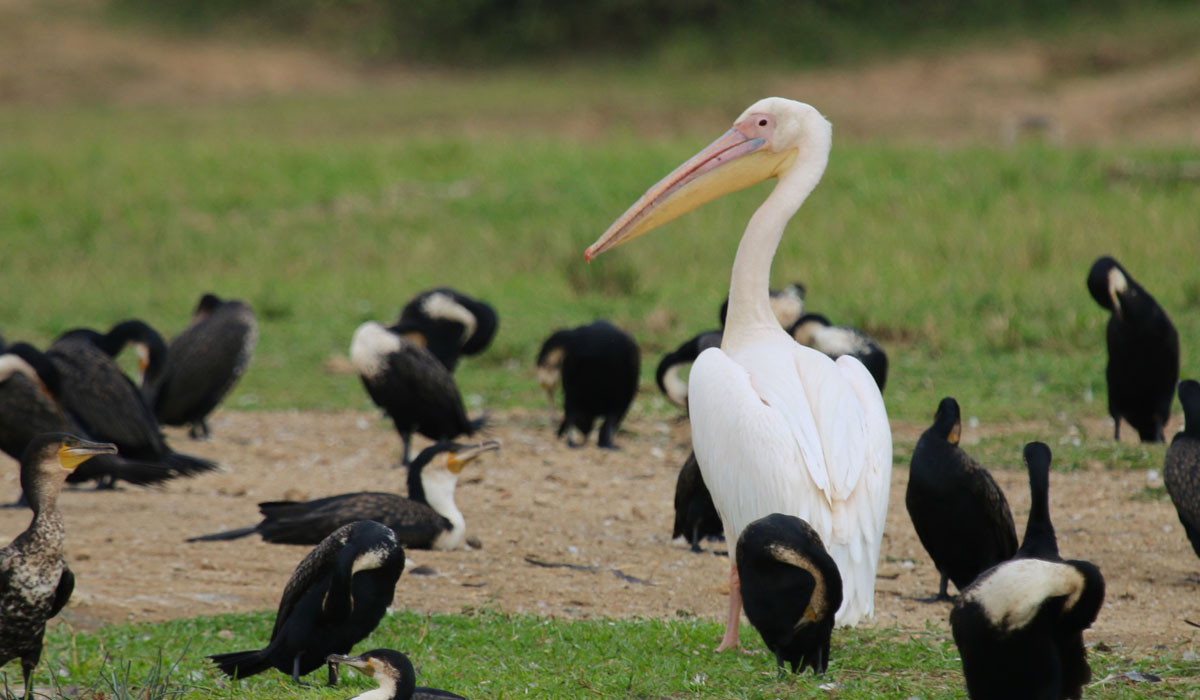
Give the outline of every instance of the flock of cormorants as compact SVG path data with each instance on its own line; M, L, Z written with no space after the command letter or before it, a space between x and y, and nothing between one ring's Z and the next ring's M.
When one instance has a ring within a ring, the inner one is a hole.
M363 323L354 333L349 354L369 396L396 425L408 474L408 496L363 491L304 502L261 502L262 522L188 541L228 540L255 534L269 542L315 545L288 579L269 641L263 649L215 654L210 658L222 672L239 679L273 668L295 679L327 665L332 686L342 663L373 677L380 687L359 698L461 697L445 691L416 687L413 665L403 653L382 648L350 657L352 647L372 632L384 615L405 565L404 548L459 549L465 541L465 519L454 503L454 486L463 467L500 444L455 442L484 428L487 419L469 419L452 375L460 357L484 351L498 330L498 316L490 306L447 287L421 293L405 306L395 324ZM164 441L159 425L188 425L192 438L209 438L208 416L245 371L258 335L251 307L205 294L188 326L169 346L145 322L122 321L105 333L83 328L65 332L44 353L25 343L0 347L0 449L19 459L22 498L35 514L29 527L0 551L0 664L19 658L28 698L40 655L45 625L68 601L75 581L62 556L66 528L55 501L64 481L148 484L214 469L214 463L173 451ZM985 469L960 448L961 407L948 396L914 449L905 500L915 530L941 576L936 600L953 600L950 623L971 698L1079 698L1090 675L1081 633L1095 621L1104 599L1104 580L1095 564L1061 558L1049 510L1050 449L1037 441L1024 447L1032 504L1021 543L1005 496ZM1200 383L1179 382L1179 340L1165 312L1119 263L1106 256L1096 261L1086 280L1091 295L1112 314L1107 327L1109 408L1116 438L1123 419L1146 441L1162 441L1176 388L1187 423L1168 449L1163 476L1186 532L1200 556ZM829 665L835 615L844 602L847 577L813 523L778 511L750 521L732 545L733 575L746 614L782 668L823 673ZM564 414L557 434L574 447L582 446L599 418L598 447L609 448L637 390L641 352L631 336L605 320L550 335L536 357L537 380L551 397L562 386ZM794 341L866 369L881 393L887 378L887 355L872 337L804 310L805 288L795 285L771 294L773 319ZM726 495L706 488L704 463L693 452L679 472L674 530L698 551L701 539L726 535L718 505ZM665 356L655 372L658 385L672 401L689 406L682 367L729 340L724 328L699 334ZM725 136L750 154L767 140L738 137L738 128L768 134L791 107L769 104ZM131 380L113 360L128 345L139 356L139 381ZM435 441L410 461L412 432Z

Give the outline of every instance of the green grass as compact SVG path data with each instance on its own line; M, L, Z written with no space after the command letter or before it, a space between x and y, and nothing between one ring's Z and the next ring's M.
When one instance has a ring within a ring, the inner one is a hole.
M619 115L597 134L579 136L561 123L584 119L567 98L526 75L500 75L493 87L481 80L443 87L423 81L396 93L194 106L0 109L0 230L7 264L0 280L0 317L5 337L45 343L66 328L142 316L170 335L180 331L197 296L206 290L249 299L263 319L259 352L230 406L313 409L368 408L357 379L321 370L328 356L345 352L353 329L365 319L391 319L412 293L444 283L491 301L501 313L501 330L491 350L461 367L459 385L480 407L539 406L542 401L530 369L540 341L554 328L606 316L634 332L643 346L643 400L657 393L649 379L662 352L714 323L738 236L767 186L726 198L587 265L581 251L651 183L717 134L745 101L740 93L702 112L699 123L641 133L642 114L664 116L691 98L704 105L718 83L669 88L647 107L616 100ZM838 141L825 179L794 220L775 260L774 279L807 283L810 308L877 335L892 356L886 400L893 418L926 422L942 395L955 395L968 413L987 421L1104 416L1103 313L1086 294L1083 280L1093 258L1115 254L1171 313L1183 339L1183 376L1198 373L1190 340L1200 336L1200 284L1194 275L1195 188L1185 185L1109 182L1104 171L1119 157L1175 162L1197 157L1189 148L938 148ZM646 98L653 86L631 80L631 94ZM616 84L600 77L593 106Z
M426 616L407 611L388 617L357 651L384 646L406 651L418 668L418 682L475 697L643 697L647 698L730 697L742 698L815 697L865 698L964 697L960 661L948 632L932 624L917 632L893 629L837 631L834 636L830 672L821 680L810 674L778 678L772 658L753 629L743 624L740 638L750 654L713 654L712 649L721 632L719 623L694 619L568 621L467 609L462 614ZM111 626L95 633L77 632L62 624L51 631L38 678L43 684L52 669L60 686L87 686L106 673L126 674L135 688L139 678L162 677L162 668L178 663L170 675L172 689L186 691L185 698L344 698L372 687L369 680L347 669L340 689L296 689L287 676L273 671L232 684L203 659L206 654L257 647L268 637L273 617L266 613L197 618L154 625ZM1095 681L1132 669L1164 678L1160 685L1115 680L1088 689L1088 698L1183 697L1200 685L1200 663L1182 661L1171 650L1117 649L1089 650ZM324 670L306 677L311 683L324 683Z

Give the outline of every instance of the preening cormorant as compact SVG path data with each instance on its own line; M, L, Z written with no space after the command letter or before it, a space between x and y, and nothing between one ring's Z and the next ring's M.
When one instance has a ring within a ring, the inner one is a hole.
M741 593L747 618L760 633L767 646L774 654L781 672L785 661L789 663L793 672L811 667L816 674L823 674L829 662L830 643L835 613L842 602L842 580L835 562L826 551L819 535L803 520L794 516L774 513L749 524L739 537L736 546L736 564L741 584Z
M170 452L135 387L105 353L101 352L81 333L64 340L66 351L55 353L58 342L45 354L26 343L17 343L9 347L4 362L16 371L0 385L0 433L3 437L2 449L11 455L19 455L24 445L40 432L71 432L114 443L129 453L98 456L81 465L68 475L67 482L74 483L96 480L101 487L112 487L118 479L142 486L216 467L206 460ZM146 427L138 421L148 421L154 432L139 432ZM72 384L69 378L82 379L82 383Z
M674 499L675 515L672 538L684 536L690 545L693 552L701 553L700 540L705 539L724 539L723 525L703 478L693 451L689 456L681 468L677 480Z
M259 503L259 509L264 519L256 525L192 538L188 542L230 540L258 533L267 542L287 544L314 544L344 524L360 520L374 520L388 526L395 532L399 542L407 548L451 550L460 548L465 538L465 520L454 501L454 493L459 474L464 466L486 452L499 449L499 442L490 441L474 445L439 443L424 449L408 468L408 498L381 492L361 492L339 495L305 502L281 501Z
M415 670L411 662L405 654L389 649L375 649L356 656L330 655L327 660L334 664L346 664L372 678L378 684L378 688L356 696L349 700L433 700L437 698L466 699L462 696L443 690L425 687L416 687L415 682Z
M247 367L257 342L258 332L256 317L250 305L238 300L223 300L212 294L203 294L195 310L190 325L170 343L166 353L166 362L156 379L145 383L143 389L159 423L166 425L189 425L189 436L195 439L210 437L206 418L234 387Z
M1029 470L1033 502L1025 537L1015 558L987 570L960 594L950 614L952 632L961 656L968 693L972 700L1022 698L1038 700L1079 699L1082 695L1082 687L1092 679L1081 634L1095 621L1103 602L1105 587L1099 568L1087 561L1061 560L1048 509L1048 474L1051 454L1047 445L1034 442L1025 446L1024 455Z
M834 326L825 316L813 313L804 315L787 330L798 343L818 350L834 359L846 355L856 358L865 366L874 379L880 391L884 390L887 378L888 362L887 355L875 339L857 329L845 326Z
M940 574L939 591L934 600L949 600L948 579L961 593L981 572L1015 555L1018 545L1014 522L1005 496L986 469L958 446L961 430L961 415L956 399L947 396L939 403L932 426L922 434L913 453L905 499L907 509L917 534Z
M720 347L722 330L718 329L701 333L685 342L673 351L663 356L656 370L656 382L661 391L674 403L682 407L687 408L687 382L680 375L684 367L693 363L700 353L711 347Z
M564 417L557 432L558 437L566 435L568 446L578 446L585 444L596 419L602 420L598 435L598 447L614 448L613 438L630 406L637 390L640 362L640 352L637 344L629 334L607 321L600 320L574 329L556 331L543 344L537 357L537 378L553 404L555 387L561 382L564 398ZM569 432L573 427L583 434L582 443L575 445Z
M395 588L405 564L404 552L391 529L379 523L367 520L344 525L320 542L300 563L288 582L281 598L269 644L263 649L213 655L209 657L223 673L235 678L245 678L272 668L288 674L299 684L301 676L317 670L331 654L344 654L374 630L394 598ZM329 686L337 683L337 672L334 664L329 662Z
M15 658L20 658L25 688L24 698L32 698L32 673L40 658L46 622L60 612L71 596L74 586L74 576L66 564L63 553L65 526L57 505L57 497L67 474L81 463L96 455L116 453L115 445L95 443L64 433L44 433L30 442L21 459L20 481L34 514L30 526L5 547L0 548L0 667Z
M350 356L371 399L392 419L403 443L402 464L408 464L413 430L437 442L452 440L460 436L473 434L484 422L469 420L452 373L425 347L426 337L418 331L402 326L387 328L376 322L365 322L355 331L350 348Z
M1200 557L1200 383L1194 380L1186 380L1180 383L1178 393L1185 420L1184 429L1175 435L1166 453L1164 465L1164 481L1183 527L1196 553Z
M1134 280L1116 260L1105 255L1093 264L1087 279L1088 290L1097 303L1112 312L1106 330L1108 357L1106 372L1109 412L1114 421L1114 439L1119 439L1120 422L1123 417L1138 433L1142 442L1162 442L1179 374L1180 356L1178 333L1166 313L1153 297Z
M498 328L498 317L493 307L450 288L436 288L421 293L408 302L401 312L398 323L421 331L428 340L428 349L453 373L460 355L477 355L489 346Z

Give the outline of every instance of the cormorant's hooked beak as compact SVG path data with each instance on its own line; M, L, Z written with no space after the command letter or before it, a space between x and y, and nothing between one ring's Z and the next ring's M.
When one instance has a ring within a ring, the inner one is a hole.
M453 474L458 474L466 464L472 461L485 453L490 451L499 450L501 446L500 442L495 440L490 440L453 452L451 452L447 458L447 467Z
M348 656L337 654L332 654L326 657L326 662L337 664L344 664L357 669L368 675L373 675L374 668L369 658L361 656Z
M58 450L59 462L64 469L73 470L81 464L94 456L102 454L116 454L118 450L115 444L109 443L99 443L81 440L76 444L69 445L65 444Z
M795 159L797 150L790 148L777 153L772 151L764 138L747 136L737 125L653 186L586 250L585 257L589 261L608 249L633 239L716 198L745 188L777 175Z

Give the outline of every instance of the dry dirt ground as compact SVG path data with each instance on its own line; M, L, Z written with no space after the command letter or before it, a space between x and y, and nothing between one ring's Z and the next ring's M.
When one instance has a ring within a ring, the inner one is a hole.
M549 412L494 413L490 436L503 441L503 451L485 456L465 469L456 499L482 549L450 552L410 551L411 564L433 568L435 576L403 575L395 604L418 611L455 612L472 605L568 618L698 615L719 620L725 608L728 558L691 552L683 541L670 541L675 475L688 453L688 425L682 420L633 419L618 439L621 450L571 449L554 440ZM76 591L62 618L81 628L123 621L154 621L216 613L274 609L287 578L308 547L264 544L257 536L229 542L184 544L185 537L257 522L256 502L284 498L305 499L358 490L403 491L403 471L395 468L400 440L389 426L372 413L224 412L215 415L211 442L191 442L180 430L168 433L175 448L221 461L224 470L152 489L130 488L113 492L67 490L60 499L68 530L68 560L77 577ZM1088 638L1137 653L1159 648L1200 651L1199 634L1182 619L1200 620L1200 585L1186 580L1200 569L1169 503L1133 498L1146 486L1145 472L1095 470L1052 474L1052 511L1065 557L1090 559L1101 567L1109 586L1105 607ZM916 538L903 503L907 468L893 470L890 506L878 574L875 625L923 630L928 621L946 630L948 606L914 601L934 592L938 577ZM1023 530L1029 499L1024 470L992 470L1010 501L1019 530ZM0 510L0 543L8 540L27 526L28 510ZM898 461L906 465L911 448L924 426L895 425ZM0 499L16 498L14 465L0 454ZM533 566L525 558L595 567L594 572ZM964 442L1013 428L998 426L989 433L967 427ZM1107 422L1087 426L1090 439L1105 439ZM622 579L613 569L645 583Z

